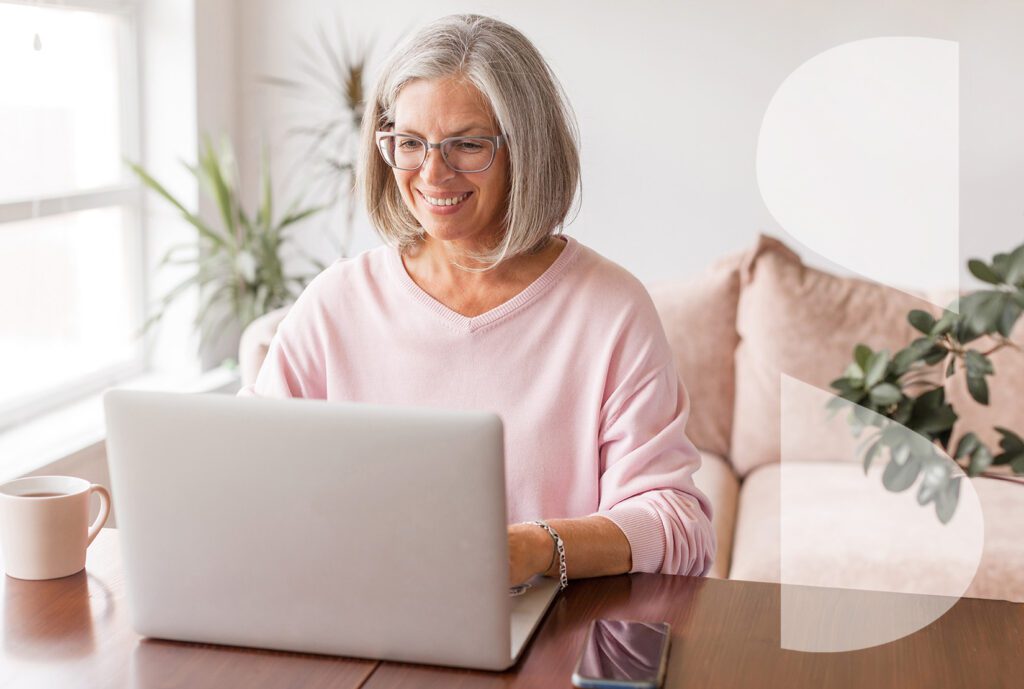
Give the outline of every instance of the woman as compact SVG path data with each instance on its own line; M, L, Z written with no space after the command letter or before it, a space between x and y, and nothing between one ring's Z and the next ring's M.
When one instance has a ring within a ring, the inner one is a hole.
M568 102L543 58L519 31L499 21L476 15L454 15L428 25L396 50L384 67L364 114L359 178L371 221L387 244L330 266L308 286L281 324L255 383L239 394L330 399L396 405L483 409L499 413L505 426L510 583L520 583L537 574L577 578L638 571L704 575L716 553L709 502L690 477L700 466L699 455L683 433L690 408L654 305L640 282L625 270L561 232L579 182L577 135Z

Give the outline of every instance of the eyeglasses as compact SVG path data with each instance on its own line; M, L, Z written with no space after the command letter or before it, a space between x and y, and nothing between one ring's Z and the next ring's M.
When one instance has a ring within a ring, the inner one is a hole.
M453 171L466 173L483 172L489 168L495 159L497 149L505 145L507 140L506 135L488 136L467 136L449 137L438 143L430 143L421 137L411 134L376 131L376 142L378 150L387 164L396 169L408 171L418 170L425 162L428 151L433 148L440 149L443 159Z

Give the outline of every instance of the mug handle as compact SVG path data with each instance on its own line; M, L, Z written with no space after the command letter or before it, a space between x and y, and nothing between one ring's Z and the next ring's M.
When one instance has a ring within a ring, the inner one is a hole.
M90 496L94 493L100 497L100 511L95 521L89 528L87 539L87 547L91 544L96 537L107 520L109 515L111 498L109 492L104 486L97 484L91 484L89 491Z

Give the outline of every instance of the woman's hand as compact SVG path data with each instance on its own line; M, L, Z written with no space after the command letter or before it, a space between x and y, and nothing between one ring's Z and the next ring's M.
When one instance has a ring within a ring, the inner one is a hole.
M545 572L551 562L554 546L553 540L545 530L538 526L530 524L513 524L508 527L509 551L509 580L510 586L521 584L534 576Z

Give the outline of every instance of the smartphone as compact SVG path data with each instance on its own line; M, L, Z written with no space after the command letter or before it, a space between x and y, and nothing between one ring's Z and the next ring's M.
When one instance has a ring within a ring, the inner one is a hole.
M598 619L591 623L579 661L572 677L573 684L582 689L610 689L614 688L647 689L658 689L664 680L670 639L670 626L666 623L656 623L603 619Z

